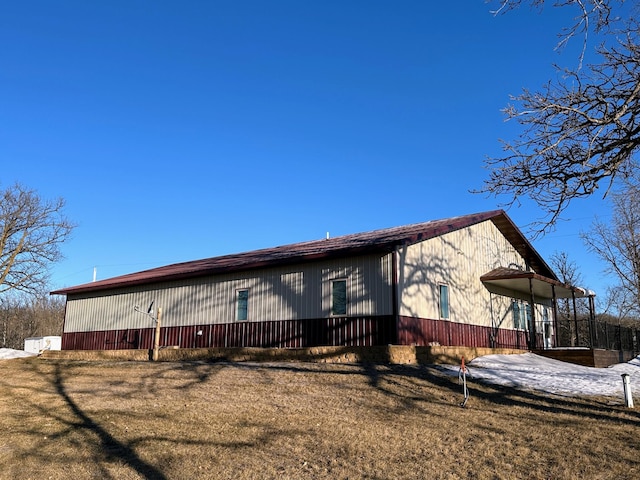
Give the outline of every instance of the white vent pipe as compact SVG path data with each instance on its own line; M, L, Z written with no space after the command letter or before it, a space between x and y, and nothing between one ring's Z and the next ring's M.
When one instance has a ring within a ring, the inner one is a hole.
M623 384L624 390L625 406L628 408L634 408L634 406L631 389L630 380L630 375L625 373L626 374L622 374Z

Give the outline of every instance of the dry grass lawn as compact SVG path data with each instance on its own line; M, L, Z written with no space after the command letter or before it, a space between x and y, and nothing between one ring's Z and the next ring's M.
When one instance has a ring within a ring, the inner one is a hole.
M640 417L636 411L622 407L622 399L584 399L549 397L521 391L470 384L471 397L466 409L459 406L462 396L457 380L441 375L435 368L422 366L224 363L71 362L28 358L0 362L0 479L497 479L640 479Z

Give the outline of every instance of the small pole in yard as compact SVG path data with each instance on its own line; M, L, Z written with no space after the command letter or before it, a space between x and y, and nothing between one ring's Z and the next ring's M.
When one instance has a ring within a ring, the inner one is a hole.
M153 353L152 357L153 361L158 361L159 351L160 332L161 324L161 317L162 309L158 308L157 312L156 323L154 338L154 342Z
M459 373L459 383L462 382L464 399L460 406L464 408L465 407L469 397L469 394L466 381L467 367L466 369L465 363L464 356L462 356L461 361L461 365Z
M140 309L141 308L137 305L134 306L134 310L139 313L146 315L154 321L155 325L154 333L153 338L153 349L149 351L150 356L152 361L157 361L158 359L160 336L161 319L162 309L160 308L157 309L157 314L154 318L152 311L154 301L152 301L147 311L146 312Z
M624 390L625 406L628 408L634 408L634 406L631 389L630 380L630 375L625 373L626 374L622 374L623 384Z

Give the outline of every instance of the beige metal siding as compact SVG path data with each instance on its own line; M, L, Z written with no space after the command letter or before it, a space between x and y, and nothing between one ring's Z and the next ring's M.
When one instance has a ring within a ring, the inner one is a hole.
M193 325L230 323L236 321L236 297L238 289L249 289L248 322L279 320L307 319L327 317L330 313L330 281L336 278L348 278L348 315L388 315L392 313L391 276L391 255L370 255L284 267L265 269L173 282L116 290L105 293L70 295L68 299L64 332L73 332L122 329L147 328L153 325L151 318L133 310L136 304L145 312L152 301L154 314L158 306L163 308L162 323L165 327Z
M399 283L400 315L420 318L439 319L438 284L446 284L449 288L449 313L451 321L492 327L490 294L480 280L480 276L497 267L525 268L524 260L490 220L478 224L403 248L399 252ZM507 302L502 301L501 314L507 321L505 309Z

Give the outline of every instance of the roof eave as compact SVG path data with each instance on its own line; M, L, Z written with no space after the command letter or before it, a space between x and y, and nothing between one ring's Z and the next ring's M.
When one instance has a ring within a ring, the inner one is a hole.
M506 214L507 213L501 210L501 215L496 215L491 219L496 227L502 231L505 236L535 272L555 281L560 281L551 268L533 246L522 233L521 231Z

